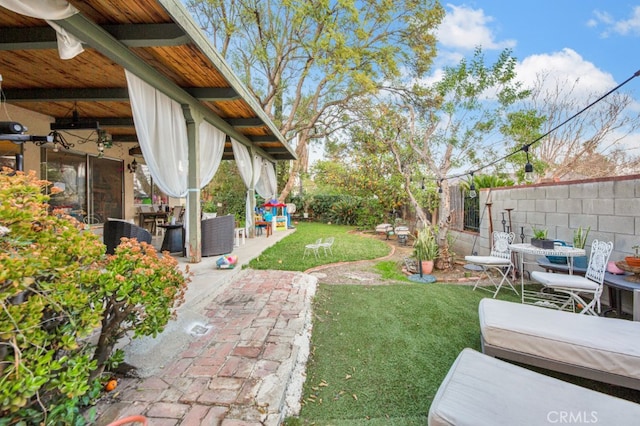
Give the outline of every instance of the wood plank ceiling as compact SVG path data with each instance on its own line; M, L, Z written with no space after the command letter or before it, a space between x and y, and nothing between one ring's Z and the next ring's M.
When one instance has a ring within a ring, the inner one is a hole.
M185 93L184 98L192 99L201 106L206 116L218 119L217 127L247 145L252 145L268 158L276 161L295 159L295 153L257 102L217 54L198 29L179 0L71 0L80 14L57 23L83 41L85 51L73 59L63 60L59 58L54 30L43 20L22 16L0 7L0 73L2 77L2 89L6 102L30 110L55 117L56 124L71 120L75 110L80 119L97 121L102 128L112 135L114 142L129 143L134 148L137 140L134 127L124 71L127 62L119 59L130 52L135 55L130 61L151 69L150 73L167 82L166 86ZM233 154L228 137L223 159L233 159ZM101 46L100 35L103 31L110 47ZM80 28L89 28L84 34L75 34L78 21Z

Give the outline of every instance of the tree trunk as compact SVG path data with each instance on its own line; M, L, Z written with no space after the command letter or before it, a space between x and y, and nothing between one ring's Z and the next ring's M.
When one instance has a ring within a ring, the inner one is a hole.
M438 270L451 270L453 267L453 257L450 251L449 242L447 237L450 227L450 219L452 213L450 209L451 204L450 201L450 187L446 184L441 184L442 190L443 190L441 200L441 210L442 214L439 220L438 225L439 235L437 236L440 249L440 254L435 265Z
M298 144L295 151L298 158L298 160L293 161L290 173L288 179L279 196L278 201L284 203L286 199L294 187L297 179L301 172L305 172L308 167L308 139L306 135L300 134L298 141Z
M115 303L112 299L107 303L107 307L102 322L102 326L95 352L93 358L97 362L97 366L96 370L92 371L89 379L92 380L101 375L104 371L106 362L110 357L118 337L118 329L133 307L129 307L121 311L122 303Z

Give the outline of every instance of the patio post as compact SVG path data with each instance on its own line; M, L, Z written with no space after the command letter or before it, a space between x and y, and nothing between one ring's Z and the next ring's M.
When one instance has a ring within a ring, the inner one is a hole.
M186 224L187 240L186 255L191 263L199 263L201 260L201 232L200 209L200 159L198 154L200 150L200 142L198 129L199 125L202 120L202 116L187 104L183 104L182 107L186 121L188 146L188 178L187 211Z

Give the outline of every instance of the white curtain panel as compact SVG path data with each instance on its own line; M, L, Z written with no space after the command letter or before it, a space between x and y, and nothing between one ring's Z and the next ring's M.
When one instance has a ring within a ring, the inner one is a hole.
M199 126L200 140L200 188L202 188L210 182L218 169L223 155L226 134L207 122L203 121Z
M270 162L265 160L263 169L264 173L262 179L269 182L270 189L271 195L272 193L272 198L277 198L277 179L274 164Z
M260 169L260 176L258 181L256 184L256 192L261 196L267 200L269 200L276 197L277 186L277 182L274 168L272 163L268 161L263 159Z
M145 160L155 184L166 194L172 197L180 198L188 196L188 143L186 123L181 105L166 95L145 82L134 74L125 69L131 106L137 136ZM188 221L185 221L185 245L189 245L189 232ZM185 211L185 217L189 217L188 202Z
M167 195L178 198L186 197L188 193L188 147L186 123L181 105L125 69L128 89L136 132L145 161L156 184Z
M254 163L247 147L232 138L231 139L232 146L235 160L241 176L246 188L247 188L245 206L245 215L246 219L244 228L249 229L254 226L254 216L252 207L253 203L251 199L253 195L250 189L253 188L253 175Z
M79 12L76 8L65 0L0 0L0 5L7 9L19 14L45 20L56 32L59 55L62 60L71 59L84 51L80 40L69 34L63 29L52 21L65 19Z

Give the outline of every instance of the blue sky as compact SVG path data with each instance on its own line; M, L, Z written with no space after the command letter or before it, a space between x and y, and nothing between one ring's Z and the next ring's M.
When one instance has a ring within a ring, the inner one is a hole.
M475 46L481 45L485 52L498 52L505 48L511 48L519 63L518 76L524 82L531 82L537 72L544 71L563 78L579 78L584 82L585 90L603 93L627 79L640 69L640 1L554 0L521 1L515 0L479 0L463 2L443 2L447 14L439 30L439 54L436 66L453 65L462 57L470 57ZM638 100L640 91L640 76L628 83L623 90L633 93Z

